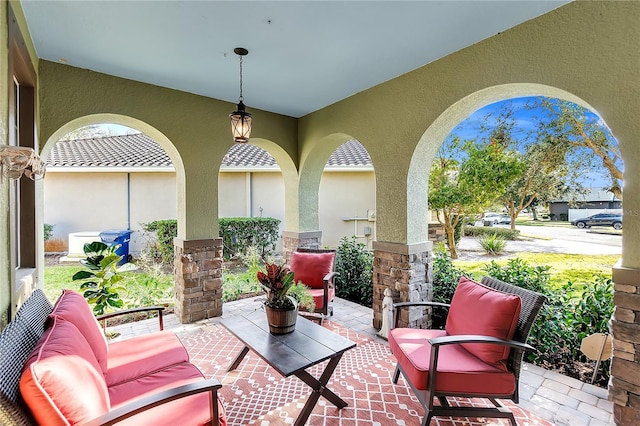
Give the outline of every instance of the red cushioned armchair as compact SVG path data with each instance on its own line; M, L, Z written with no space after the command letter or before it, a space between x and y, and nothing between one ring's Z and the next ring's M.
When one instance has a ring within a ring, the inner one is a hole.
M335 271L335 265L336 251L329 249L316 249L298 248L292 254L290 262L290 270L294 272L294 278L296 282L301 282L309 287L315 302L315 311L325 315L333 315L333 307L331 304L335 296L335 290L334 277L338 274Z
M509 399L517 403L520 369L524 352L535 349L526 343L529 332L545 299L541 294L508 284L490 277L484 277L481 284L462 276L450 305L432 302L407 302L394 304L394 318L398 318L399 310L414 306L437 306L449 308L445 330L394 328L389 333L390 348L398 360L393 380L396 384L401 373L426 410L422 425L427 426L433 417L440 416L463 417L497 417L509 419L512 425L516 426L514 415L497 399ZM494 406L454 406L449 403L447 397L487 398ZM436 407L434 398L441 403Z

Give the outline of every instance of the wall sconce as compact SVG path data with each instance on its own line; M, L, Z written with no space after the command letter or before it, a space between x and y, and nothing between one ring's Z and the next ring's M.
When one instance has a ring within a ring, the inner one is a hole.
M2 175L12 179L18 179L24 175L29 178L35 181L43 178L45 174L46 164L32 148L16 146L0 146L0 170Z

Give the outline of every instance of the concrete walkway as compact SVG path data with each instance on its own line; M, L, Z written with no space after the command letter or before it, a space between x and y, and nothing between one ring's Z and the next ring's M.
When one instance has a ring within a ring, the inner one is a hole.
M527 410L560 426L590 426L613 425L613 405L607 398L607 390L526 363L521 373L520 388L520 406ZM341 299L336 299L334 303L334 315L331 320L348 328L369 336L386 346L387 341L377 336L377 330L372 327L372 309ZM245 314L261 309L263 297L245 299L224 304L223 316L202 321L192 324L180 324L176 316L172 314L166 315L164 319L165 329L187 332L215 324L222 318ZM156 319L151 319L114 327L125 338L158 330L158 323Z

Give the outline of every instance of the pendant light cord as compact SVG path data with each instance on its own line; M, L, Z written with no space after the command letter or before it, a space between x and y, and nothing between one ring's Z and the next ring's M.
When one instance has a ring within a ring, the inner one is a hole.
M242 70L243 60L243 56L240 56L240 94L239 101L242 102L243 100L243 74Z

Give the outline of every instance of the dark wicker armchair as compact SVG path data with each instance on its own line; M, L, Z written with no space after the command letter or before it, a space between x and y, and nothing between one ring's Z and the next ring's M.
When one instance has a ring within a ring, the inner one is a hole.
M440 416L463 417L491 417L506 418L515 426L515 419L510 410L500 403L497 399L510 399L517 404L520 373L524 352L535 349L526 343L530 330L546 298L541 294L505 283L494 278L484 277L481 285L465 278L461 279L456 292L462 295L457 298L455 294L450 305L432 302L408 302L395 304L395 318L398 318L398 310L410 306L429 306L450 307L447 330L402 329L397 327L389 332L390 346L398 361L393 380L396 384L401 373L425 409L425 414L422 425L427 426L433 417ZM449 319L454 315L458 316L458 330L483 328L483 317L492 317L493 325L504 328L507 337L498 337L499 332L484 333L474 332L453 333L456 319ZM452 406L446 397L487 398L494 407ZM490 359L495 353L487 355L484 350L501 352L501 359ZM439 400L439 405L434 405L435 399ZM497 310L500 314L494 315Z

